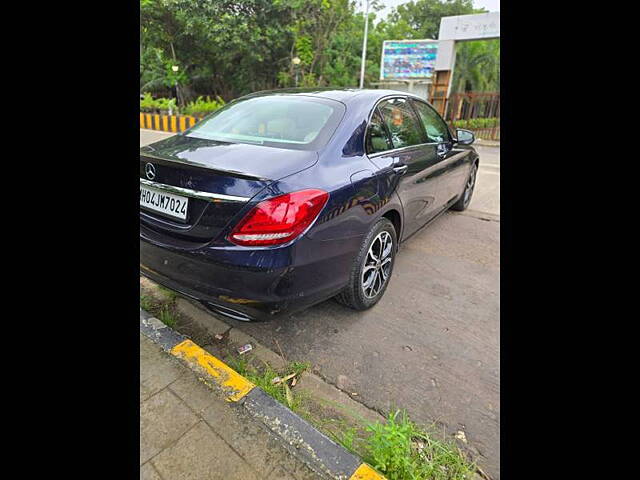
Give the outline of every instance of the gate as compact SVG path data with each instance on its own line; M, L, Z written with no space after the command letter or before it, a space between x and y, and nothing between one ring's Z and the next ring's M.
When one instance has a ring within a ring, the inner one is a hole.
M500 140L500 92L484 93L467 92L451 94L447 102L445 119L449 124L452 129L459 128L467 129L473 131L477 138L496 141Z

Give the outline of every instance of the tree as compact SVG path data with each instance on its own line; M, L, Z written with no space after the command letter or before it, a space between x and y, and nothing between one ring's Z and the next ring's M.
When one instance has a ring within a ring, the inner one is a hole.
M415 0L399 6L392 11L386 24L385 34L391 39L437 39L440 25L441 17L469 14L474 13L472 0Z
M287 5L276 0L245 0L241 2L229 0L141 0L141 36L145 47L159 49L162 58L175 62L183 73L183 85L185 97L193 96L193 89L206 89L208 93L221 96L226 99L251 91L274 87L279 67L285 64L288 56L287 46L292 38L288 28L291 22L291 12ZM149 83L162 81L160 71L143 52L142 60L155 77L145 79Z
M301 59L299 70L301 86L358 86L360 63L365 17L355 0L141 0L141 58L140 87L142 93L148 91L165 95L177 82L180 105L200 95L220 96L227 101L254 91L293 86L295 74L292 59L297 56ZM376 22L376 13L381 7L380 0L372 0L369 16L365 78L365 85L369 86L379 78L379 64L383 40L437 37L441 16L473 13L472 0L414 0L395 9L386 20ZM462 45L458 55L462 66L456 79L460 89L495 88L500 69L496 60L492 64L487 57L500 51ZM172 65L180 66L177 74L170 69Z
M452 82L452 93L461 93L469 91L474 91L478 92L487 91L499 91L500 65L500 39L494 40L485 40L465 42L458 43L457 47L453 81Z

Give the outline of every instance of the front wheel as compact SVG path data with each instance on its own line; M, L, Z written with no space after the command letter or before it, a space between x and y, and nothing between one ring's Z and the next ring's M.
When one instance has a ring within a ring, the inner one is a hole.
M349 285L335 298L341 303L355 310L364 310L370 308L378 302L386 290L392 273L397 247L397 236L393 225L387 218L381 218L374 225L365 238L351 270Z
M475 162L472 167L463 192L459 199L450 209L457 211L465 211L470 204L476 181L478 167Z

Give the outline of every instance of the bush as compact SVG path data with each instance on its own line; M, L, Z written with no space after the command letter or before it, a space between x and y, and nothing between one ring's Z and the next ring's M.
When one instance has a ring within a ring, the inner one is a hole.
M173 112L177 112L176 104L176 100L173 98L163 98L153 99L151 93L145 93L143 99L140 100L140 111L148 113L163 113L172 110Z
M205 100L201 95L195 101L189 102L182 110L181 108L181 113L187 115L194 115L203 116L217 110L225 105L225 102L219 96L212 100L208 95Z
M499 118L493 117L487 118L476 118L460 120L457 120L453 122L454 127L459 128L474 130L475 129L494 128L499 126Z
M226 104L219 96L212 100L209 96L205 99L201 96L194 101L188 103L185 107L181 108L177 107L175 98L160 98L154 99L150 93L145 93L143 98L140 101L140 111L147 113L168 113L170 109L174 114L178 114L199 116L203 116L217 110Z
M366 440L366 445L369 455L365 460L382 473L390 480L415 480L419 479L440 480L471 480L476 467L465 459L455 444L437 440L431 435L409 420L405 412L397 411L389 414L386 424L378 422L367 427L371 434Z

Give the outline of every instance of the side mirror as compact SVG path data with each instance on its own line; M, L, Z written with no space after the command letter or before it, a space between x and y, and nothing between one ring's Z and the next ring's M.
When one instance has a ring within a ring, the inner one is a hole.
M470 145L475 141L475 137L473 133L471 131L463 129L457 129L456 131L457 139L457 143L464 145Z

